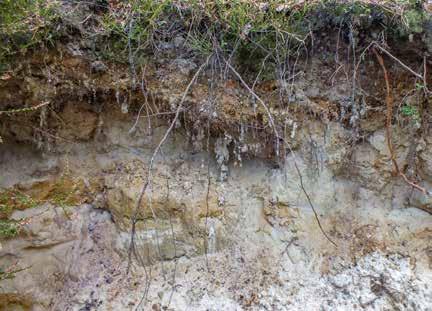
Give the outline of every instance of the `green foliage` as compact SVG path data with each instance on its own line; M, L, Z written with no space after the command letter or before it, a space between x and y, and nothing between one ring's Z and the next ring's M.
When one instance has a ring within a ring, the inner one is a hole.
M8 220L1 220L0 218L0 240L3 239L13 238L19 234L20 228L19 224L16 222Z
M19 222L8 219L13 212L13 211L18 209L21 210L35 207L39 203L31 197L15 189L10 189L8 190L3 190L0 194L0 239L5 239L12 238L18 235L20 231L21 226Z
M165 23L162 18L163 13L166 13L171 1L167 0L158 1L152 0L136 0L131 2L131 13L124 17L119 17L117 12L110 12L104 15L102 19L102 25L108 37L108 47L104 49L101 53L104 58L115 59L122 61L126 61L130 55L131 49L135 55L140 51L146 50L151 42L151 38L155 30Z
M294 2L271 0L262 5L256 2L239 0L231 1L218 0L214 1L184 1L188 6L186 13L182 11L179 19L183 20L186 29L190 29L187 42L196 53L204 56L209 54L213 50L215 42L227 55L234 56L238 63L256 72L265 57L270 54L270 67L274 64L275 58L282 59L287 56L294 56L301 46L307 44L308 34L329 31L341 28L342 34L346 37L356 36L362 29L367 33L371 28L400 37L400 34L417 33L423 31L425 15L421 1L404 0L390 1L377 1L373 3L369 1L337 1L333 0L307 1L299 5Z
M79 185L66 177L67 176L62 176L53 186L53 187L50 191L47 201L56 206L60 206L60 207L64 208L68 206L75 205L79 202L78 197L79 199L78 189Z
M199 54L205 57L211 54L213 50L212 42L210 37L204 34L202 34L198 32L199 33L190 33L188 36L187 41L187 45L193 50Z
M423 89L425 88L424 84L417 82L415 86L417 91L425 90Z
M423 33L428 26L426 26L432 22L432 16L430 13L426 13L422 8L421 1L411 1L410 5L407 10L403 11L400 18L401 22L397 24L393 32L396 31L400 35L405 37L410 34L416 34Z
M417 127L420 127L421 121L421 117L420 112L417 107L408 103L402 106L400 111L402 116L408 121L412 124Z
M0 219L8 218L13 211L17 209L21 210L35 207L39 202L35 200L31 197L15 189L9 189L7 190L3 190L0 194Z
M423 30L423 25L425 21L426 17L423 12L416 10L413 9L406 12L404 16L406 23L407 29L412 32L417 33L421 33Z
M7 280L15 278L16 274L25 270L29 269L31 267L23 268L19 268L13 267L5 268L0 266L0 281Z
M417 108L409 104L406 104L401 108L401 112L403 116L412 118L413 120L417 120L421 117Z
M99 23L96 34L91 30L91 36L96 42L94 52L97 56L114 61L124 62L139 61L147 53L153 53L158 43L169 42L179 33L187 38L187 44L199 55L205 56L211 53L216 43L227 54L235 53L238 59L250 58L253 62L271 53L275 55L282 52L293 54L311 32L318 32L341 27L346 32L351 32L351 27L360 29L372 26L393 35L403 35L423 32L426 21L430 21L430 14L426 14L423 8L424 0L367 1L363 0L352 1L330 0L295 1L273 0L262 2L243 0L184 0L130 0L111 3L103 13L94 14L93 18ZM22 53L43 42L53 42L60 37L56 27L67 13L57 8L64 2L57 0L2 0L0 4L0 65L7 58L18 53Z
M49 190L41 199L36 199L31 196L16 189L5 189L0 192L0 239L13 238L19 234L22 223L25 219L18 221L10 220L9 218L15 210L23 210L35 207L45 202L50 203L63 209L67 217L68 215L66 208L69 206L78 204L80 202L81 196L78 189L81 184L72 181L64 176L62 176L59 180L52 184L47 185ZM39 188L39 191L44 192L43 188Z
M17 53L24 53L29 49L43 42L52 42L56 39L52 27L57 17L55 9L57 2L53 0L1 0L0 5L0 65L8 58Z
M12 279L16 276L15 275L14 273L9 273L11 272L6 271L6 269L2 267L0 267L0 281L5 280Z
M7 218L13 211L13 207L10 205L2 202L1 204L0 202L0 215L3 217L0 217L1 218ZM1 199L0 197L0 201L1 203Z

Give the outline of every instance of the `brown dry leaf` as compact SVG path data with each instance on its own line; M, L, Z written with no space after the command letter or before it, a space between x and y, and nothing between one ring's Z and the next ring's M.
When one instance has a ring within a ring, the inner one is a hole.
M12 78L12 75L8 73L4 73L4 74L0 76L0 80L6 81Z

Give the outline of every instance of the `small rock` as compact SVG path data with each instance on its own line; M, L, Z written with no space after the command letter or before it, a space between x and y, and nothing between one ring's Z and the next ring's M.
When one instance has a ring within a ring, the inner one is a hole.
M94 73L99 73L106 72L108 68L102 61L95 61L91 63L91 71Z
M432 13L432 0L429 0L424 3L424 7L427 12Z
M260 11L264 11L264 12L268 11L269 7L269 3L267 2L262 2L258 4Z
M160 304L153 304L152 306L152 310L155 311L160 311L161 309Z
M181 73L185 75L189 75L193 73L192 72L196 70L197 66L195 63L189 60L185 59L176 59L173 63L174 65Z
M183 36L178 36L174 38L174 46L177 48L182 47L184 44L185 40Z
M69 43L68 43L66 47L69 52L70 52L72 56L82 56L83 54L78 44L75 44L71 42Z
M287 13L289 11L290 7L290 5L288 4L282 4L276 7L276 12L279 13Z

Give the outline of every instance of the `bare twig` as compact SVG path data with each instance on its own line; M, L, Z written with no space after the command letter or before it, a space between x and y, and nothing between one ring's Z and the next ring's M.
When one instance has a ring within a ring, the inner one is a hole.
M414 71L400 60L394 56L388 51L376 42L374 42L374 46L378 48L398 63L404 68L419 79L423 80L424 77L420 74Z
M7 114L7 115L12 114L29 112L34 111L41 108L46 106L50 104L51 103L47 101L45 102L44 102L35 106L31 107L22 108L5 111L0 111L0 115Z
M176 274L178 261L177 256L177 248L176 241L173 224L172 221L171 213L169 213L169 219L171 232L172 236L174 252L174 261L175 259L172 281L172 290L169 299L167 308L168 310L171 303L172 299L172 298L174 294L176 285ZM170 191L168 177L167 179L167 192L166 201L168 205Z
M391 88L388 73L383 59L381 55L374 48L373 51L383 71L386 85L386 104L387 108L386 119L386 129L387 143L392 163L397 174L401 176L407 184L418 190L426 195L430 195L428 191L424 188L418 185L414 182L409 180L407 176L401 171L398 165L395 155L392 143L392 133L391 129L392 125L393 109L393 98L391 92Z
M191 87L200 73L207 63L208 59L197 71L192 79L188 85L178 106L174 117L168 129L163 137L154 151L149 164L148 172L151 173L154 162L156 156L159 152L162 145L163 145L173 129L181 111L183 107L183 104L188 93ZM139 209L139 205L141 204L143 196L147 187L147 183L145 183L140 192L136 206L136 210ZM147 179L151 179L149 175Z
M269 109L265 103L248 85L243 79L239 73L235 70L229 62L225 61L227 65L231 70L237 77L244 86L250 93L262 106L268 115L269 121L274 132L276 140L276 155L279 156L280 143L279 142L279 135L272 115Z
M141 106L139 110L134 124L129 131L129 135L130 134L134 133L138 124L142 109L145 107L146 109L146 116L148 120L148 125L149 133L151 130L151 122L150 117L154 115L153 110L151 116L149 112L148 98L148 94L145 89L144 80L145 67L142 71L141 83L140 86L142 94L144 98L144 102ZM152 110L151 108L150 106L150 110Z
M429 93L430 93L427 87L427 61L426 56L424 56L423 63L423 81L425 93L426 96L428 92Z
M311 199L308 193L305 188L303 181L303 178L301 172L297 163L296 156L290 144L285 140L284 141L285 145L287 146L291 154L293 155L294 165L299 178L300 184L300 186L314 214L314 216L318 225L320 229L320 230L327 240L336 247L337 247L337 245L329 236L324 229L319 218L319 216Z
M127 35L128 41L128 45L127 43L128 49L128 59L132 78L131 83L132 89L135 89L136 83L136 72L134 58L135 55L132 50L132 35L134 28L135 19L133 14L132 13L128 26L128 37Z
M295 154L289 143L284 139L280 137L276 128L273 118L269 109L265 103L248 85L243 79L239 73L232 67L232 65L227 62L227 65L238 78L244 86L252 95L263 107L267 113L269 120L274 132L277 143L277 148L279 148L279 140L282 140L289 149L292 154L293 154L294 158L294 163L300 182L300 186L307 199L308 202L313 212L318 225L321 231L327 240L335 246L337 247L337 245L328 235L325 231L319 219L318 213L317 213L315 208L309 195L305 188L303 182L303 178L297 163L296 159ZM276 154L279 154L278 149Z
M184 102L192 86L195 82L201 72L207 64L211 55L207 59L199 68L189 83L185 90L178 106L174 117L170 125L165 134L154 151L148 165L148 171L146 181L143 185L141 189L135 206L135 210L134 214L132 218L131 241L129 249L129 265L130 267L132 257L131 256L132 252L135 248L134 244L135 242L134 238L136 231L136 225L138 218L140 208L144 195L149 185L151 188L152 173L154 161L162 146L165 142L172 131L176 123L181 111L183 107ZM152 212L154 216L154 212L152 211Z
M207 180L206 201L206 205L205 226L205 233L204 246L206 265L208 271L210 271L209 263L208 258L208 236L209 238L208 229L209 205L210 188L211 184L210 173L210 123L210 118L208 119L207 130L207 153L208 151L207 160Z

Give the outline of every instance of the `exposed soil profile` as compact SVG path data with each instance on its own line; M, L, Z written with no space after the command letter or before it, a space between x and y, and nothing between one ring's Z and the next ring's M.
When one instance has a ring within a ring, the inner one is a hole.
M432 306L432 35L431 1L178 1L169 0L5 1L0 6L0 310L362 310L430 310Z

